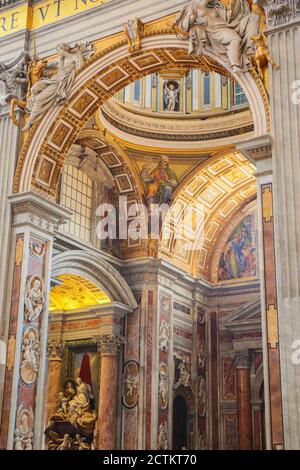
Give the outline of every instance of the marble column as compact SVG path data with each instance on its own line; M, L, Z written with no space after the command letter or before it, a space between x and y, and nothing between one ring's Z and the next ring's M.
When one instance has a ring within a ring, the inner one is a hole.
M47 423L49 419L57 410L58 404L58 395L61 390L62 359L63 355L64 345L62 341L56 340L51 340L47 342L48 368L47 390L46 409L46 418L45 422Z
M42 448L43 440L45 389L46 349L48 329L48 308L50 285L52 250L55 226L68 220L70 212L54 203L32 192L14 195L9 198L13 213L10 264L7 270L7 277L13 280L8 294L9 300L7 307L7 321L8 327L6 335L7 355L5 371L4 394L0 435L0 448L27 450Z
M284 445L287 450L300 448L300 362L299 358L300 340L300 185L300 82L300 64L299 55L300 33L300 4L294 0L287 0L285 10L280 9L275 12L275 7L281 3L277 0L273 4L267 5L268 28L266 32L270 51L275 61L279 66L279 70L270 70L271 133L273 137L273 155L272 160L273 166L274 196L274 221L276 264L276 280L278 304L278 326L280 338L280 356L284 441ZM281 448L283 443L279 442L276 448Z
M250 387L250 363L248 350L244 351L240 351L236 352L235 362L236 366L237 413L238 446L239 450L251 450L253 445L252 426L251 396Z
M121 335L107 334L97 338L98 349L101 354L101 366L100 379L99 398L98 419L96 427L96 442L98 450L116 450L117 446L117 426L118 394L119 375L118 372L119 366L118 353L121 345L124 341Z
M278 302L276 284L277 272L274 231L274 192L272 158L272 138L267 135L241 143L238 148L256 167L258 214L258 248L261 300L262 329L264 375L265 413L265 436L267 449L283 449L284 441L282 394L281 359L280 346Z

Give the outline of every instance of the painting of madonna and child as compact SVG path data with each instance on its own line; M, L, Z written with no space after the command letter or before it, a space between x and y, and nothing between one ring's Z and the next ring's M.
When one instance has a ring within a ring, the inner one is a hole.
M243 219L230 236L221 255L219 266L219 281L249 278L257 276L257 251L255 241L255 221L253 215L249 215Z

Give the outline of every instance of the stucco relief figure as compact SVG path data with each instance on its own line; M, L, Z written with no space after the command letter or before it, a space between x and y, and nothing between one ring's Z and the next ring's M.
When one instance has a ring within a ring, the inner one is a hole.
M36 381L39 368L40 350L40 346L39 335L38 331L34 328L29 327L25 331L23 337L22 350L21 375L22 379L27 385L31 385Z
M185 387L187 387L191 385L191 366L189 361L183 358L178 366L178 369L179 377L176 385L175 388L179 387L181 385Z
M137 405L138 397L138 391L139 375L138 364L134 361L130 361L124 366L123 377L123 401L124 405L128 408L132 408Z
M159 349L165 352L167 352L169 347L169 330L170 330L168 322L166 320L162 320L160 324L159 331Z
M129 53L140 49L141 47L141 36L144 29L144 25L142 21L138 18L136 18L132 20L128 20L124 25L124 30L128 40L129 49Z
M56 413L50 417L45 433L47 440L47 446L48 450L86 450L91 448L96 419L96 413L93 407L93 398L91 386L79 378L75 381L69 380L65 383L63 391L59 393L59 405Z
M201 369L205 367L206 358L205 347L205 343L203 340L199 340L198 345L198 355L197 353L198 359L198 367Z
M195 56L199 56L205 53L206 48L212 49L217 56L226 61L233 72L239 72L248 70L251 66L251 62L250 58L255 52L255 44L251 37L259 33L260 15L251 11L247 0L233 0L227 7L219 0L197 0L189 3L181 12L176 20L174 28L179 38L184 39L189 38L189 53Z
M158 431L158 449L161 450L168 450L168 436L167 425L166 421L160 423Z
M16 427L14 435L14 446L15 450L31 450L32 448L33 431L34 419L33 411L30 406L28 410L22 403L18 410L17 414L16 423Z
M44 291L44 284L42 278L39 276L33 276L28 279L25 294L25 319L29 322L33 322L37 321L43 310L45 302Z
M162 364L160 365L159 374L159 404L161 409L166 409L168 405L168 373L166 364Z
M73 47L65 43L61 43L57 46L58 62L52 66L56 68L56 72L51 78L42 78L32 86L30 94L26 104L25 110L30 116L28 121L23 131L29 130L34 123L41 119L44 114L53 106L63 104L68 98L74 82L77 70L83 65L84 61L94 53L94 50L89 43L77 44Z
M201 374L198 379L198 406L199 416L201 417L205 416L206 412L207 404L207 400L206 383L205 379Z

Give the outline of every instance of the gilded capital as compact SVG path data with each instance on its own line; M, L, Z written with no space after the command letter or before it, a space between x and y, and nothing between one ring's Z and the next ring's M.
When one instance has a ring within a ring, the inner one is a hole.
M59 340L49 340L47 343L47 354L50 361L61 361L63 355L64 345L63 341Z
M124 344L125 340L123 336L119 335L107 334L108 335L103 335L99 337L94 338L95 343L96 342L98 350L99 351L101 352L101 355L117 355L121 345Z

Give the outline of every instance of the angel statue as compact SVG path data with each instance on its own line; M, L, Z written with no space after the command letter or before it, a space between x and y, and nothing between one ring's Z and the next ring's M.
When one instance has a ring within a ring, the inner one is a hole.
M172 112L176 111L178 107L179 103L179 86L174 82L170 81L165 83L163 91L164 97L165 110Z
M44 76L32 86L31 91L24 109L30 116L26 126L21 130L28 131L34 123L41 119L47 110L56 104L63 104L68 98L75 79L76 71L83 65L84 61L93 55L95 49L88 43L77 44L73 47L65 43L61 43L57 46L58 62L53 64L48 64L47 68L56 68L56 73L49 78Z
M255 52L256 46L251 36L258 35L260 22L260 15L250 10L249 4L247 0L232 0L227 7L221 0L194 0L187 5L180 13L175 22L174 29L177 35L181 39L189 39L189 53L195 56L199 56L204 54L207 47L213 50L215 54L225 61L233 72L243 72L248 70L251 66L251 57Z

